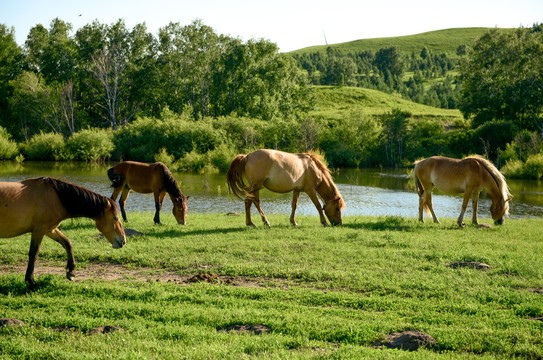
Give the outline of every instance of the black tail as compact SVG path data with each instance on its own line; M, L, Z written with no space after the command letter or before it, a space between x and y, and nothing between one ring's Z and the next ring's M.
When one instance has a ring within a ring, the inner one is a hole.
M111 187L116 188L123 185L124 181L125 180L123 175L115 172L113 169L113 167L111 168L109 168L107 172L108 177L112 183Z

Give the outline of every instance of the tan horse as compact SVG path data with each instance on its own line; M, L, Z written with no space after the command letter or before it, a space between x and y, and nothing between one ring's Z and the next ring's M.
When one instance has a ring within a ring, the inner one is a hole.
M31 232L31 241L28 264L25 279L30 289L36 289L36 284L33 277L35 263L44 235L58 242L65 248L67 255L67 278L71 280L74 275L75 263L71 241L57 228L62 221L69 218L85 217L94 219L97 228L115 248L121 248L126 242L125 234L121 223L118 217L117 208L114 201L82 187L57 179L46 177L40 177L17 182L0 182L0 237L9 238Z
M345 203L332 178L329 169L319 160L317 155L309 154L294 154L273 150L261 149L246 155L239 155L233 160L227 173L227 181L229 189L239 198L245 196L246 226L254 226L251 220L250 208L253 203L261 215L263 223L269 227L270 224L260 206L259 191L264 187L274 192L283 193L293 191L292 206L290 221L292 225L297 226L295 219L295 213L297 206L300 192L305 192L309 197L319 212L320 220L324 226L328 226L323 210L332 225L342 225L341 212L345 207ZM318 196L325 202L321 208ZM245 184L243 177L247 179L249 185Z
M415 162L414 178L419 198L419 220L423 223L423 209L433 217L434 222L439 223L432 206L431 194L434 187L446 194L455 194L464 193L462 208L460 215L457 220L458 226L463 226L463 219L470 197L472 200L473 211L472 224L478 224L477 213L479 194L484 188L492 199L492 204L490 209L492 217L496 225L504 224L504 216L509 213L509 202L512 197L504 177L492 163L479 156L468 157L462 160L435 156Z
M179 224L185 225L186 221L187 203L189 196L185 197L182 193L177 182L170 171L167 166L160 162L150 164L131 161L126 161L115 165L108 170L107 174L112 183L114 190L111 197L114 201L122 191L119 201L122 216L124 221L127 221L125 210L125 206L126 200L131 190L144 194L153 193L155 202L155 209L154 222L160 225L160 210L166 193L168 193L173 204L173 214Z

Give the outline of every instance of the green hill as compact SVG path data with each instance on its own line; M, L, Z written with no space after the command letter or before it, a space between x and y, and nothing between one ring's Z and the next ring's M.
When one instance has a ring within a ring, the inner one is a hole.
M313 116L333 120L339 120L344 119L351 111L358 111L368 115L379 115L387 113L394 109L399 109L410 113L414 118L423 119L421 118L431 119L438 121L444 125L451 125L457 122L462 122L464 118L459 110L455 109L442 109L416 103L397 96L387 94L380 91L363 88L349 87L340 87L314 86L314 92L316 99L316 109L309 114Z
M410 55L412 52L419 53L423 47L427 47L431 52L437 54L444 53L450 57L457 57L456 52L457 48L461 45L471 45L474 40L491 30L491 28L476 27L478 28L457 28L432 31L419 34L395 37L364 39L329 45L312 46L304 48L291 52L299 54L325 51L329 46L344 53L351 53L359 51L370 50L375 52L382 48L396 46L403 52ZM515 29L499 29L505 31L512 31Z

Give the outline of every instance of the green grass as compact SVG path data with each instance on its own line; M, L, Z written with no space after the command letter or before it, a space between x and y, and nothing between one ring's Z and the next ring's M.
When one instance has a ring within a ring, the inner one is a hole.
M363 88L349 87L340 87L314 86L314 92L316 99L316 109L311 112L310 115L338 121L345 119L352 111L357 111L367 115L380 115L391 112L391 110L396 108L410 113L414 118L421 119L430 119L445 124L452 124L458 121L463 121L463 117L460 111L456 109L443 109L416 103L402 98L398 96L390 95L377 90Z
M115 250L103 239L96 238L97 231L90 220L65 221L62 226L64 232L72 241L77 264L76 273L92 266L111 265L159 273L168 271L181 277L204 272L246 280L248 286L237 286L225 282L185 284L160 281L142 281L132 277L117 280L91 279L70 282L60 275L42 275L37 278L40 288L32 293L26 289L23 273L1 273L0 278L0 317L21 319L25 326L0 328L0 358L25 358L88 359L101 358L138 359L161 358L165 359L314 358L447 358L543 358L543 322L528 319L543 316L543 295L531 290L543 288L543 244L540 233L542 219L508 220L504 226L487 229L470 226L458 230L453 219L446 219L439 225L398 217L346 217L342 227L322 228L317 217L299 216L299 228L292 228L286 215L269 215L272 228L245 228L243 217L232 217L221 214L188 214L186 227L176 225L171 214L163 214L163 226L152 225L152 213L131 213L125 226L144 232L144 237L130 238L123 249ZM394 331L421 330L436 339L436 345L412 353L387 349L373 349L372 345ZM29 235L12 239L0 239L0 268L26 265ZM45 239L36 265L64 267L66 261L63 249L50 239ZM262 324L272 329L268 334L235 333L218 330L234 324ZM445 266L456 261L481 261L493 267L489 270L455 269ZM101 325L120 325L125 331L90 336L85 331ZM74 331L58 331L56 327L68 327Z
M456 51L460 45L466 45L470 46L476 39L488 32L491 28L476 27L472 28L456 28L433 31L417 34L404 36L380 38L362 39L343 43L315 46L303 48L292 52L298 54L320 52L325 52L329 46L344 53L351 53L369 50L375 53L380 49L395 46L399 48L403 53L409 55L413 52L418 55L424 47L436 54L445 53L448 57L457 58ZM512 31L515 29L499 29L503 31Z

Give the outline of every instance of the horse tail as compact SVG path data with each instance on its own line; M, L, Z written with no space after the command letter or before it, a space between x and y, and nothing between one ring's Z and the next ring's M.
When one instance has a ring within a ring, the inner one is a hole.
M243 178L245 171L245 167L247 160L246 155L240 154L233 160L227 172L227 182L229 190L232 193L237 197L241 199L247 196L247 192L243 189L247 189L247 186L244 181Z
M422 198L423 203L422 205L424 210L428 216L432 216L430 210L426 201L426 197L423 197L424 192L425 190L417 175L417 166L420 161L416 161L415 164L415 168L413 173L415 185L419 198Z
M110 187L116 188L123 185L125 179L123 175L118 173L114 171L114 167L112 167L108 169L107 173L108 177L112 183Z

